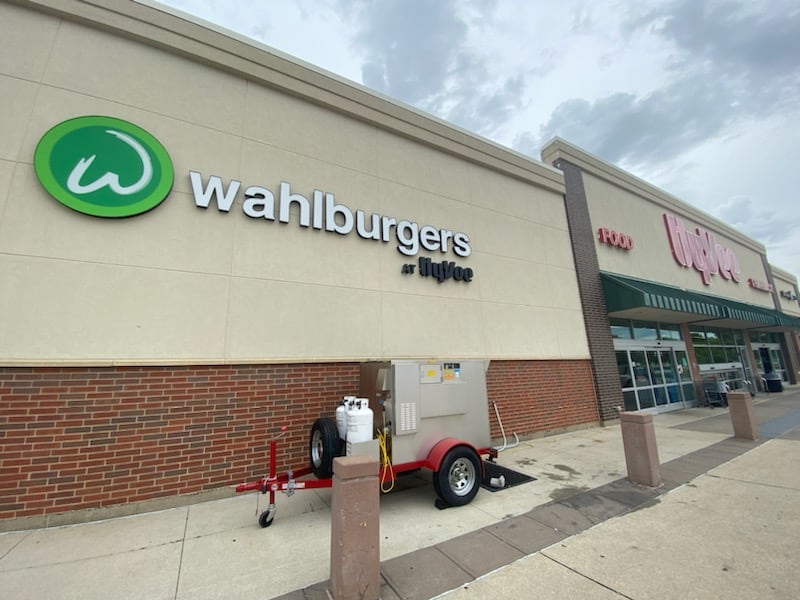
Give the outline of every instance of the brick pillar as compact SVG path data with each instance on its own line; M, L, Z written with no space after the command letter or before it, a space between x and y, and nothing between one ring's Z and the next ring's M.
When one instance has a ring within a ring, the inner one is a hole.
M595 235L591 222L581 168L559 157L553 165L564 172L566 192L564 199L578 285L591 360L600 421L604 422L618 418L618 407L624 407L622 392L614 347L600 274Z
M620 417L621 427L628 478L631 482L652 487L657 487L661 485L660 466L652 415L638 412L621 412Z
M379 466L377 459L367 456L335 457L333 464L331 547L330 592L333 600L378 600L380 596L379 482L378 475Z
M758 440L758 429L754 414L752 399L749 393L745 392L732 391L727 394L729 406L729 413L734 433L734 437L742 439L753 440Z

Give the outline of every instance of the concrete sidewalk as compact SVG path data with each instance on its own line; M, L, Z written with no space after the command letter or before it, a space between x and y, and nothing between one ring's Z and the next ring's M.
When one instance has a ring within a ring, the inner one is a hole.
M791 388L781 394L757 397L755 409L763 439L756 443L734 440L727 410L700 408L658 415L655 424L665 486L655 491L625 482L625 461L618 424L528 441L502 453L498 463L538 479L494 494L482 491L468 507L437 511L429 474L404 477L401 489L381 498L382 598L429 598L576 597L689 598L738 597L800 598L795 567L800 546L800 389ZM0 534L0 587L7 598L219 598L247 596L291 600L325 597L330 547L330 490L319 490L278 497L278 514L271 528L258 528L256 502L265 498L255 494L96 523Z
M636 511L605 522L526 557L440 597L455 600L471 598L623 598L648 599L681 598L724 599L745 598L800 599L800 577L797 572L800 537L800 429L779 437L698 477Z

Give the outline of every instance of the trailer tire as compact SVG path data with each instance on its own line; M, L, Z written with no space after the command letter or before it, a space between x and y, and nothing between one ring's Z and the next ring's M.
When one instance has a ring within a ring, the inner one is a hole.
M457 446L450 450L445 456L438 471L433 473L433 484L437 495L442 501L451 506L461 506L470 503L479 490L481 478L481 465L479 456L471 448L464 446Z
M313 424L310 437L309 454L310 463L313 474L320 479L327 479L333 476L333 459L339 455L340 443L337 426L332 419L326 418L319 418Z

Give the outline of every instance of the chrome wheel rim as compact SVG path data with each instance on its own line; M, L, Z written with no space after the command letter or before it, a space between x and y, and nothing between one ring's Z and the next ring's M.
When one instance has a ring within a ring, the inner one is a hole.
M314 466L319 467L322 462L322 457L324 452L322 436L319 430L315 430L313 433L311 443L311 458Z
M461 458L453 462L448 474L449 487L456 496L464 496L470 493L475 484L476 478L476 472L474 464L468 458Z

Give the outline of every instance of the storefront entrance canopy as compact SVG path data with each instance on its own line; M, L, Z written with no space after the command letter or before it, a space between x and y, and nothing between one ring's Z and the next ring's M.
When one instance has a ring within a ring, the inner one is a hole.
M609 315L617 317L675 322L697 322L737 328L793 328L800 329L800 319L774 310L655 283L603 272L600 277Z
M705 317L710 319L725 318L722 306L699 295L677 288L607 273L601 273L601 280L608 312L616 316L632 318L660 320L671 322L677 322Z
M732 326L752 327L765 326L773 326L778 324L778 315L777 311L731 300L714 297L706 296L708 300L719 304L723 309L727 320L733 321Z
M778 321L780 326L788 328L800 330L800 318L782 313L778 312L777 315Z

